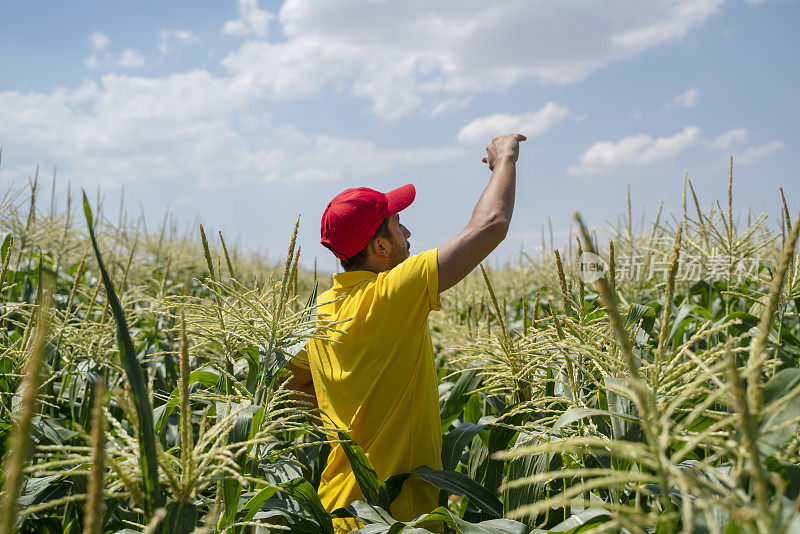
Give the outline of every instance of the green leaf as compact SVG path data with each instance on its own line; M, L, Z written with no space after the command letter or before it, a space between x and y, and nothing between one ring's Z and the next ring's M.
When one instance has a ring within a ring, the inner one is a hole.
M436 470L427 466L420 466L410 472L435 486L449 492L458 494L466 497L481 510L494 517L499 517L503 515L502 504L494 493L466 475L458 472L445 470Z
M487 445L488 458L485 463L479 480L492 494L496 494L501 483L505 464L503 460L493 458L493 454L499 451L508 449L516 438L517 431L512 428L495 424L492 424L489 433ZM514 425L519 424L523 421L524 414L518 413L503 420L506 425ZM514 405L507 407L507 410L512 410Z
M791 499L797 499L800 494L800 466L778 459L774 457L766 458L765 464L768 469L772 472L780 474L786 484L785 495Z
M544 453L535 455L524 455L508 462L506 483L517 479L529 477L550 471L558 471L562 466L562 460L560 455L552 453ZM505 510L515 510L544 498L547 482L543 481L536 484L528 484L506 489L504 493L503 500ZM529 437L521 442L517 442L516 447L539 444L540 440L535 437ZM536 523L536 517L525 516L525 521L532 525Z
M481 418L484 414L484 409L482 399L480 393L474 393L468 397L468 401L463 406L463 422L467 422L475 424L479 424Z
M161 524L163 534L189 534L195 530L198 517L198 512L197 508L193 503L181 502L170 502L166 508L166 515Z
M13 242L13 238L12 234L9 234L4 238L2 246L0 246L0 263L5 263L7 258L10 251L11 246Z
M784 369L776 374L772 379L763 386L762 393L763 411L768 413L759 421L759 433L758 446L760 451L770 457L780 450L796 435L798 423L784 424L789 421L800 417L800 396L796 390L800 387L800 369ZM776 409L770 410L771 405L790 396L794 397L784 402Z
M582 511L572 515L564 521L549 530L549 532L561 532L573 534L593 528L598 524L606 522L612 517L607 510L600 508L594 507Z
M331 514L326 511L319 498L316 491L310 483L301 477L299 477L289 482L280 484L280 487L302 506L304 510L310 514L317 522L322 530L322 534L334 534L332 519Z
M644 440L638 412L632 399L634 394L627 379L619 377L606 377L604 380L605 390L609 412L616 415L611 418L612 431L614 440L638 442Z
M230 405L230 411L227 411L229 406L221 401L216 403L218 421L228 417L229 413L235 412L233 427L228 434L228 443L232 444L247 441L249 438L254 417L262 408L254 405L248 405L240 410L242 405L234 404ZM239 510L240 497L243 489L240 483L232 477L228 477L223 482L223 498L224 510L220 523L221 527L232 524ZM246 458L243 453L234 459L244 471Z
M65 475L51 475L53 476L36 477L32 477L27 480L18 500L17 505L24 507L39 504L62 497L69 493L69 484L64 481Z
M168 401L164 404L153 409L154 426L156 433L160 434L164 429L167 420L174 410L180 403L180 396L179 387L176 386L173 390ZM207 387L214 387L219 380L219 373L205 369L197 369L190 373L189 385L198 382Z
M242 514L238 518L241 522L251 521L255 515L261 508L266 501L276 493L276 488L270 487L266 487L262 489L245 504L242 510Z
M66 428L61 424L59 420L46 417L36 416L31 420L33 437L37 444L42 445L62 445L69 441L79 433Z
M223 480L223 511L219 524L220 529L226 527L234 522L239 509L240 498L243 489L240 483L235 479L228 477Z
M463 423L442 437L442 461L443 469L450 470L454 470L458 465L463 450L481 430L489 425L483 424Z
M447 398L443 404L440 410L442 425L442 433L446 432L453 420L457 418L464 406L470 400L470 393L478 387L482 378L477 375L477 370L471 369L464 372L460 375L458 380L451 389Z
M352 516L359 519L366 524L380 524L388 527L393 525L398 522L393 518L390 513L382 508L371 505L363 501L357 500L348 505L347 509L352 512Z
M694 314L712 320L708 310L700 306L693 304L684 304L681 305L672 321L672 326L667 339L667 343L671 343L674 349L683 341L683 333L687 326L697 319L689 315Z
M744 533L743 527L738 523L736 519L731 519L727 525L725 529L725 534L740 534Z
M722 321L722 323L730 322L738 319L742 324L732 325L730 326L736 333L741 334L757 327L760 321L758 318L751 314L741 311L734 311L726 316Z
M499 519L491 519L477 524L476 526L487 529L494 534L529 534L529 529L523 523L508 519L503 518ZM453 519L457 519L455 515ZM463 528L461 532L465 532Z
M776 374L772 379L763 386L762 391L762 402L765 407L781 399L790 393L800 385L800 370L796 369L784 369Z
M629 327L635 324L640 320L646 317L649 319L655 317L655 310L651 307L636 303L631 303L626 320L626 327ZM643 325L648 321L644 321ZM647 330L650 328L644 328Z
M158 460L152 410L144 376L137 357L122 307L102 258L95 235L92 211L85 193L83 191L83 206L90 236L103 283L105 287L108 301L115 321L120 360L127 376L139 425L139 434L140 464L144 486L145 503L143 503L147 517L151 517L156 509L163 507L164 499L158 480Z
M394 528L388 525L378 524L373 523L365 526L365 527L356 530L352 530L350 534L386 534L400 532L407 532L405 525L401 523L398 527Z
M160 435L163 431L169 417L175 409L175 406L170 404L171 403L167 403L158 407L153 410L154 426L155 431Z
M757 328L760 322L759 318L751 314L740 311L734 311L720 321L720 324L730 320L739 319L742 324L735 325L731 325L731 329L735 332L739 334L749 331L754 328ZM796 346L800 345L800 340L799 342L787 327L783 326L778 332L778 325L772 323L768 335L768 339L774 343L783 345L790 344Z
M568 410L561 415L552 426L553 431L587 417L598 416L607 416L611 417L612 421L617 420L630 424L635 423L639 423L638 417L626 413L622 413L610 410L605 410L579 407L575 407ZM611 392L614 397L613 404L619 404L621 408L625 409L624 405L619 396ZM607 382L618 379L605 378Z
M394 475L388 478L385 483L389 503L393 502L394 500L399 494L405 481L410 475L410 473L399 473L401 474Z
M290 532L298 534L320 534L321 530L320 526L310 513L285 491L278 491L276 494L269 498L255 514L252 520L257 521L266 519L280 517L291 528Z
M338 433L339 439L342 440L341 445L347 457L357 482L367 503L374 506L379 506L388 511L390 503L386 487L378 477L374 468L362 448L353 441L346 432L339 430Z
M204 386L211 388L217 384L219 380L219 373L205 369L197 369L190 373L189 381L188 382L190 386L194 383L200 383ZM177 407L180 403L180 393L179 388L177 385L170 395L169 401L165 404L169 407Z
M416 527L431 521L443 521L447 523L457 531L462 534L528 534L529 530L524 524L510 519L493 519L477 523L471 523L455 515L444 506L440 506L431 512L423 515L413 521L405 523L409 527ZM402 530L403 533L422 532L429 532L425 530L419 530L415 528L407 528ZM389 530L385 532L400 532L400 530L395 531ZM371 532L362 529L362 532Z
M484 468L485 463L488 459L489 453L488 448L479 435L476 435L473 439L470 448L470 452L467 467L467 473L474 479L478 479Z

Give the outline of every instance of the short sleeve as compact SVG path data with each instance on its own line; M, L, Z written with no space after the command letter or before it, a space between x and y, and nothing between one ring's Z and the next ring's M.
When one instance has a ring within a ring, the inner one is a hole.
M310 370L309 356L306 348L304 347L295 354L291 356L289 362L294 366L300 369Z
M380 292L389 299L412 306L418 302L425 305L426 311L436 311L442 309L438 287L438 249L432 249L410 257L392 269L379 275Z

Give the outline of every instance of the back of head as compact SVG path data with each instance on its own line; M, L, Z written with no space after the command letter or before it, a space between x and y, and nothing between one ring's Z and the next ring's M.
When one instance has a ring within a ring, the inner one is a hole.
M389 219L387 216L382 222L368 244L360 251L355 255L347 259L340 259L340 264L345 271L350 271L361 270L365 268L369 255L370 243L377 238L391 239L391 233L389 227Z
M363 187L348 189L338 195L328 203L321 220L321 244L333 252L346 271L362 269L369 258L369 246L375 238L393 239L388 223L388 218L409 206L414 200L416 191L412 184L407 184L386 193Z

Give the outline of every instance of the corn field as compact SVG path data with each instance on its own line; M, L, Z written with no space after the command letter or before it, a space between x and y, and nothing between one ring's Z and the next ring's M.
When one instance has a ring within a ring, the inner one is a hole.
M310 338L323 338L337 327L315 314L317 290L327 288L331 278L300 268L297 232L287 228L288 250L281 266L241 252L201 227L182 231L167 220L153 231L140 219L105 217L99 200L43 198L37 178L24 188L10 188L0 202L1 258L0 287L0 452L3 458L0 533L266 532L333 533L333 519L353 516L365 524L360 533L428 532L416 525L438 519L450 533L642 532L800 533L800 315L800 266L795 252L800 215L792 216L781 191L775 194L783 222L772 230L763 215L737 220L732 210L732 175L726 201L705 205L685 179L681 213L634 221L629 196L626 213L604 233L591 233L576 214L576 230L562 249L525 250L504 268L481 268L442 296L443 311L430 315L438 371L443 444L441 471L422 465L413 472L441 489L439 507L410 523L395 521L388 510L408 474L379 480L365 453L341 429L320 427L303 396L285 388L289 360ZM328 513L315 493L333 442L342 442L365 499ZM579 274L579 257L594 252L608 263L607 275L589 284ZM749 262L754 267L746 274L730 261L713 277L684 276L688 262L707 272L720 256ZM636 271L625 258L641 258Z

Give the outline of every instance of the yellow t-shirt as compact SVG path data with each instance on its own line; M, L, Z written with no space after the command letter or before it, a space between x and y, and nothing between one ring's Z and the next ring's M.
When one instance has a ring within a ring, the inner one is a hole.
M317 313L329 320L353 319L338 326L344 333L332 333L332 341L310 340L298 357L308 359L319 406L337 427L348 429L352 439L363 448L381 481L424 464L441 470L441 432L436 371L428 323L428 312L440 309L437 250L433 249L410 257L387 272L353 271L333 274L334 287L318 296L317 302L321 304L345 295L343 299L319 306ZM326 509L330 511L364 499L342 447L336 443L321 476L319 496ZM412 474L391 506L392 515L399 521L409 521L436 508L439 490ZM354 521L335 521L337 532L347 532L358 526ZM308 364L293 359L295 366L309 368Z

